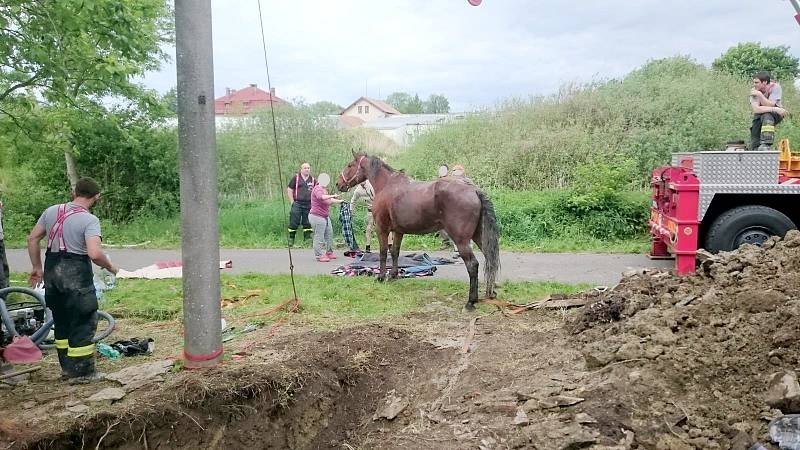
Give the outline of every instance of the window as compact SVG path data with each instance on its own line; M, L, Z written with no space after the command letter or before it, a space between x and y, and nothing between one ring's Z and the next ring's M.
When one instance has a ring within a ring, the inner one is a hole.
M362 106L358 106L358 113L361 114L363 113L363 108Z
M370 106L366 105L364 107L364 112L365 114L369 114L369 107Z

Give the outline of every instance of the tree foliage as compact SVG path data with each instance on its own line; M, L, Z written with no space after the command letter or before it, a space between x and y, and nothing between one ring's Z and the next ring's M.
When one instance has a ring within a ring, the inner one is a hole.
M425 113L433 114L450 113L450 107L448 99L444 95L436 94L431 94L428 99L424 103L423 108Z
M423 112L423 103L417 94L412 95L404 92L394 92L385 99L385 102L392 106L402 113L405 114L418 114Z
M800 73L799 59L789 54L789 48L785 46L771 47L762 47L759 43L745 42L731 48L713 62L712 67L716 70L745 78L751 78L756 72L764 70L768 71L774 79L788 82L794 80Z
M131 81L131 77L144 74L148 70L156 69L165 55L160 47L171 39L170 7L166 0L45 0L34 2L26 0L5 0L0 6L0 104L27 88L32 89L49 103L70 102L81 96L126 95L137 91Z
M391 105L404 114L416 114L425 113L429 114L438 113L448 113L450 110L449 100L443 95L439 94L431 94L425 102L421 100L418 94L413 95L403 92L394 92L386 98L385 102Z
M132 82L132 78L158 67L165 55L161 45L172 40L171 8L168 0L45 0L34 2L23 0L5 0L0 5L0 119L20 129L27 137L64 156L68 175L73 184L77 178L76 158L77 150L72 146L73 136L68 121L50 120L60 115L80 112L85 115L104 111L102 100L110 96L126 100L144 110L151 108L160 109L163 105L155 95Z
M328 101L318 101L307 106L308 110L313 115L317 116L321 116L337 114L341 113L344 108L338 104Z
M178 110L177 88L172 86L162 97L162 101L166 114L173 117L177 117Z
M468 176L481 186L525 190L570 188L586 178L576 169L583 166L595 167L598 172L646 189L654 167L669 164L671 152L722 149L728 140L748 139L752 116L748 100L750 81L716 70L710 70L686 56L652 61L621 78L584 85L566 85L554 96L507 102L489 112L471 114L422 135L391 163L398 168L403 168L412 176L423 179L431 177L432 169L442 164L465 164ZM793 116L787 116L777 128L777 139L788 137L796 148L800 142L800 128ZM784 102L788 105L799 104L798 94L789 82L784 87ZM601 165L610 165L606 171Z
M275 143L272 134L272 112L268 109L260 109L245 118L217 131L217 145L219 161L219 190L221 195L254 198L273 197L282 193L288 180L298 169L301 163L308 162L312 167L312 174L327 172L333 179L352 156L353 137L336 129L334 122L321 119L307 107L277 108L275 114L282 173L278 173Z
M40 120L58 120L71 130L68 143L76 149L76 170L80 176L91 176L98 180L104 191L103 199L94 210L104 218L120 221L125 221L141 215L157 216L173 214L178 209L177 136L175 130L161 127L151 118L133 108L96 112L86 115L82 111L57 108L37 112ZM68 200L69 182L63 169L63 156L57 152L36 151L42 143L18 138L14 143L15 155L10 162L14 170L9 176L10 185L8 203L11 213L34 217L52 203Z

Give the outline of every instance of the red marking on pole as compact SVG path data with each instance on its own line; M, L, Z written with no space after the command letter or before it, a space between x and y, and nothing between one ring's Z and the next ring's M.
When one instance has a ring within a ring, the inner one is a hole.
M797 14L794 16L796 20L798 23L799 25L800 23L800 14Z
M221 345L220 348L213 352L205 355L194 355L190 354L184 350L184 359L188 361L195 362L203 362L212 360L220 356L223 352L223 348Z
M478 6L481 4L482 0L468 0L469 4L473 6ZM800 19L797 20L800 22Z

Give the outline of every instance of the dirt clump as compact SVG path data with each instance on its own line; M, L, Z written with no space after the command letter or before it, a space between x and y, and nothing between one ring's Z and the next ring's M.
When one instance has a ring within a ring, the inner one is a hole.
M696 274L684 277L675 276L664 270L651 270L628 274L617 286L600 296L597 302L587 306L567 325L584 358L587 369L604 373L603 387L587 395L609 395L619 399L628 410L626 416L638 443L646 448L736 448L759 441L767 443L767 421L782 414L798 412L800 393L795 372L800 354L800 232L791 231L783 241L773 237L762 247L745 245L737 251L705 256Z

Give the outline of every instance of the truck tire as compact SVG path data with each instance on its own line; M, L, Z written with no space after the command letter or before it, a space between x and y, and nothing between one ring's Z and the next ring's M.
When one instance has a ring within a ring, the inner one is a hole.
M714 220L709 228L705 241L705 249L713 253L721 251L731 251L746 243L760 245L771 236L776 235L782 237L790 230L797 228L792 220L780 211L762 205L746 205L737 207L725 212Z

